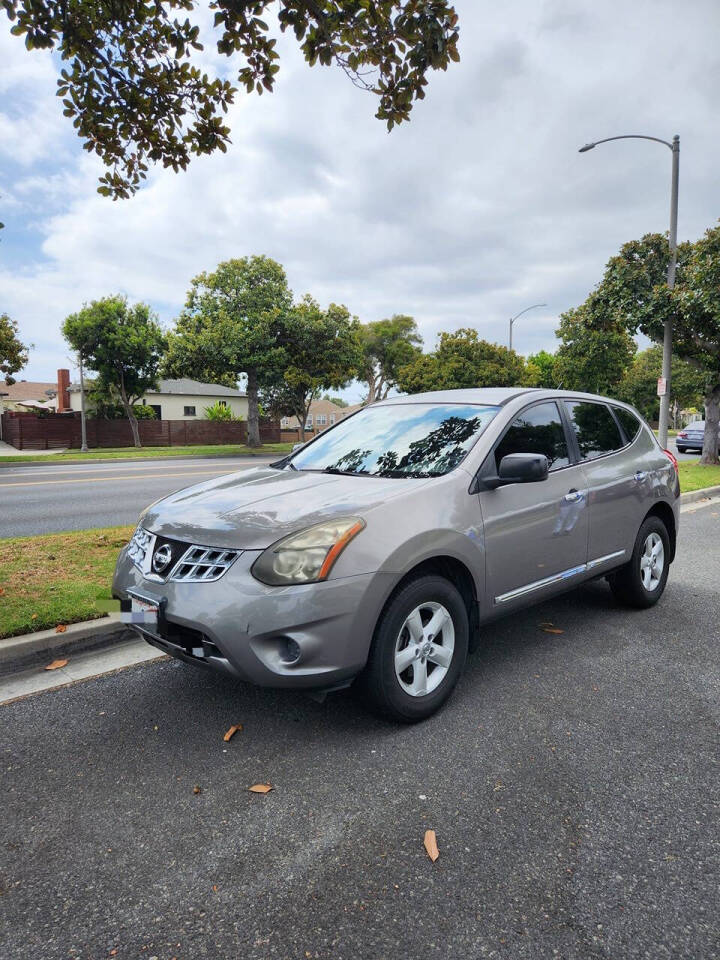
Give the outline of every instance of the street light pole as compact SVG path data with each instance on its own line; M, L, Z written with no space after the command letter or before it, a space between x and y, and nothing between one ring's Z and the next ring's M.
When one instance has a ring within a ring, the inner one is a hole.
M513 325L518 318L530 310L540 307L544 307L548 304L543 303L539 304L535 304L526 308L509 320L509 349L513 350Z
M599 144L622 139L642 139L654 141L666 146L672 151L672 167L670 229L669 237L670 257L667 274L667 285L670 290L674 289L677 259L677 238L680 138L676 134L671 142L655 137L643 135L621 135L586 144L578 150L582 153L587 152ZM665 384L665 393L660 397L659 441L661 446L666 449L668 442L669 410L671 375L673 325L671 317L664 322L663 339L662 377Z
M80 351L79 356L80 397L81 401L81 452L88 452L86 433L85 391L84 386L83 361L82 354Z

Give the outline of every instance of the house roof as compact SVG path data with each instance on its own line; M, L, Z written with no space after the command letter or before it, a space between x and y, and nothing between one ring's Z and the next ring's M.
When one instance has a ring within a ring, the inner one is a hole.
M57 393L57 382L50 383L46 382L37 382L21 380L11 385L7 385L4 381L0 380L0 394L6 395L1 398L7 402L15 402L23 400L48 400L48 392Z
M205 383L186 378L179 379L160 379L156 390L146 390L144 396L153 395L185 395L219 397L246 397L246 393L223 385ZM79 383L74 383L69 386L70 391L74 392L79 390ZM86 389L90 386L92 381L86 379Z

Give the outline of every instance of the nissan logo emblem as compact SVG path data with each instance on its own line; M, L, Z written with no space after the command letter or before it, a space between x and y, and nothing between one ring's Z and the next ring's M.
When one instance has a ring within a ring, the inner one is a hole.
M172 552L170 547L168 544L164 544L154 551L153 562L153 568L157 574L162 574L170 563L172 559Z

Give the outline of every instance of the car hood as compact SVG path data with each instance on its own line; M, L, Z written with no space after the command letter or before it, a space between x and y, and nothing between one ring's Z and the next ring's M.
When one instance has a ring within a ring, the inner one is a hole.
M266 468L257 468L213 479L181 490L151 505L141 519L142 525L152 533L173 539L205 545L241 549L263 549L292 532L333 517L362 515L377 505L430 482L422 479L393 479L363 476L346 476Z

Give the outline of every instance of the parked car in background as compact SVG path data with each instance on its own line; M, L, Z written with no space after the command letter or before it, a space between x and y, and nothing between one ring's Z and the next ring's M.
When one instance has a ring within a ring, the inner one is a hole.
M447 391L392 398L364 408L273 465L214 479L172 494L147 508L118 561L113 588L130 622L152 644L182 660L266 686L336 689L357 679L369 703L389 718L413 722L429 716L447 699L460 676L470 645L492 620L596 578L607 577L616 599L639 609L653 606L664 591L677 539L679 491L676 462L633 408L598 396L570 392L512 388Z
M694 421L677 433L676 446L678 452L683 453L690 451L695 451L702 452L705 428L705 421Z

